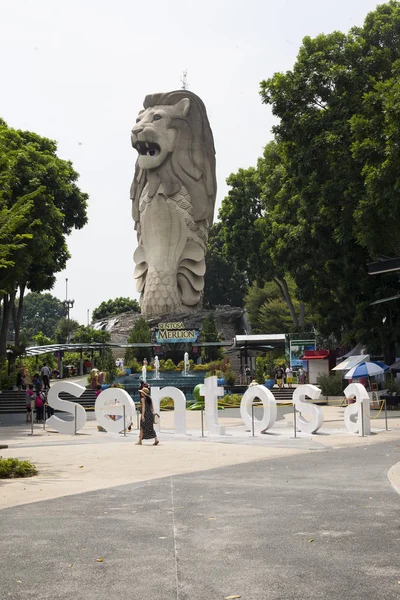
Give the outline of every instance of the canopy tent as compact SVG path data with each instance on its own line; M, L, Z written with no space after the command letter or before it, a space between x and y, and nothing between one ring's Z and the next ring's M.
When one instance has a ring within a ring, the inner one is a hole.
M370 357L369 355L354 355L356 356L352 356L345 360L340 363L333 368L332 371L347 371L354 367L363 362L369 361Z

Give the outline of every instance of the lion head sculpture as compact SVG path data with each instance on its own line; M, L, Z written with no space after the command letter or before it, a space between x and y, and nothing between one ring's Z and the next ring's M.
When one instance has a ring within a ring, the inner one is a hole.
M216 193L215 154L214 142L205 107L201 99L187 90L179 90L167 93L158 93L146 96L143 109L139 114L131 135L132 144L139 154L136 164L135 174L131 189L133 220L140 221L139 200L145 186L149 185L148 196L153 197L161 182L168 197L173 196L184 185L192 200L195 221L205 220L212 224Z

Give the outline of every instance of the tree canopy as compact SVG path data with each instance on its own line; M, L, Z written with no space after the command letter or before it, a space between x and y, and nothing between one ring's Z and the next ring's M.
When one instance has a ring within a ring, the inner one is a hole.
M66 316L67 311L63 303L49 293L30 292L25 296L24 301L22 315L22 334L30 341L40 333L53 340L55 336L55 331L58 323L61 318Z
M10 211L20 208L26 202L24 207L26 223L23 233L30 234L24 240L15 257L3 272L2 315L0 338L0 359L5 357L6 342L11 313L14 321L15 337L15 345L19 344L25 289L35 292L51 289L55 281L56 273L64 269L69 255L65 237L70 234L73 228L82 228L87 221L86 210L88 196L77 187L78 174L74 170L70 161L60 159L56 154L57 146L55 142L31 132L16 130L9 127L0 119L0 196L2 207ZM18 304L14 301L19 290ZM20 241L17 232L16 242Z
M386 360L392 360L400 312L395 303L371 305L373 301L398 293L397 276L372 277L367 274L367 264L381 255L400 255L400 147L398 142L400 131L399 71L400 67L400 2L390 1L368 15L363 26L353 28L347 33L336 32L304 38L293 69L285 73L277 73L261 83L261 100L270 106L278 121L273 129L274 139L267 146L256 167L231 175L228 181L232 188L220 211L225 242L236 255L235 260L249 275L249 281L286 281L288 273L296 283L296 298L311 305L318 330L327 336L333 333L339 342L349 344L360 341L367 343L371 352L379 353L384 349Z
M210 229L206 257L206 263L207 267L205 278L204 307L210 309L218 305L243 306L245 293L247 288L247 281L245 273L237 269L235 263L230 257L221 235L222 227L222 223L215 223Z
M137 300L126 297L118 297L118 298L107 300L109 301L104 301L97 307L93 311L92 316L92 320L95 321L111 316L121 314L121 313L134 311L135 312L140 313L140 306Z
M149 326L144 317L139 317L130 332L127 342L130 343L134 343L138 344L143 343L147 344L151 343L151 331ZM149 362L152 356L151 352L151 348L143 347L139 347L137 348L128 348L125 353L125 364L128 364L134 357L137 358L138 362L142 362L145 357Z

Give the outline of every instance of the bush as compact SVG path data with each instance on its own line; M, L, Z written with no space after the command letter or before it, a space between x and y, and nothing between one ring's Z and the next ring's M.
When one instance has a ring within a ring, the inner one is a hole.
M400 383L398 380L394 379L389 379L384 383L384 388L388 390L389 393L391 394L395 393L396 395L400 395Z
M227 385L234 385L236 378L236 374L230 370L226 370L228 371L225 371L224 377Z
M0 479L30 477L36 475L38 471L34 465L27 461L22 461L18 459L12 458L2 459L4 458L0 457Z
M203 363L205 364L197 364L193 367L193 371L207 371L209 367L207 363Z
M177 370L177 368L174 362L169 358L169 359L160 361L160 371L166 371Z
M343 395L343 389L342 376L339 374L322 374L317 377L317 385L321 388L323 396L339 396Z
M136 373L141 372L142 367L136 359L137 358L133 358L129 363L127 366L131 369L131 373Z
M255 377L258 384L264 384L266 379L265 372L265 358L261 357L257 357L256 360L256 377Z
M242 395L238 394L227 394L221 399L219 399L219 402L226 406L236 406L234 407L240 406Z

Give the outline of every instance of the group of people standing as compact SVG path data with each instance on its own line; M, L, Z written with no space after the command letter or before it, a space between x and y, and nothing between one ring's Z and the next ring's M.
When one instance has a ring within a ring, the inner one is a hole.
M46 363L44 363L39 373L35 373L32 378L32 383L27 384L25 379L25 385L17 379L17 386L20 391L25 386L26 410L26 421L31 421L33 409L36 413L36 422L38 423L51 416L54 412L52 408L47 404L47 394L50 388L50 370ZM22 376L21 370L19 373L22 379Z
M293 383L293 371L290 365L287 367L284 365L277 367L275 371L275 380L279 388L285 387L285 382L290 389ZM305 384L305 374L304 370L301 366L297 372L297 379L299 384Z

